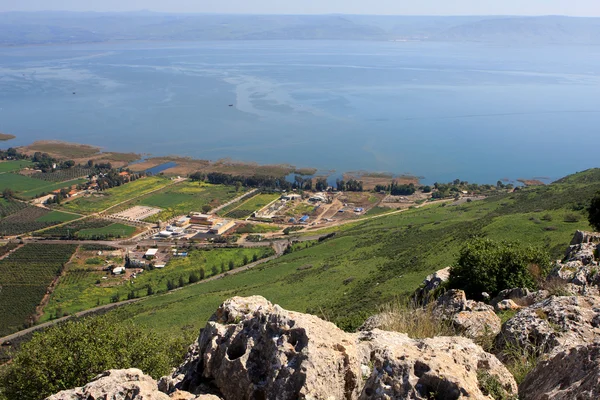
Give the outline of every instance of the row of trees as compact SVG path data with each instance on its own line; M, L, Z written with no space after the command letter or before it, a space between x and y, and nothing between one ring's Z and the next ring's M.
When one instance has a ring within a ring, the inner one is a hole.
M336 186L338 191L361 192L365 189L363 187L363 183L364 182L353 179L351 179L347 181L341 180L336 180Z

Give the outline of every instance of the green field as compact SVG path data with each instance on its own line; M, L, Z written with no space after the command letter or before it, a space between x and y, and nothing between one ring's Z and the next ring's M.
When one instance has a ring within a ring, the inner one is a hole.
M56 189L67 188L71 186L86 182L86 179L79 179L63 182L55 183L32 178L14 173L5 173L0 175L0 191L10 187L18 196L29 199L36 197L38 195L51 192Z
M17 250L8 257L0 261L0 304L0 337L28 326L28 321L45 294L48 286L60 272L77 247L73 245L55 245L29 244Z
M82 219L73 221L62 225L39 231L34 233L34 236L50 238L75 239L81 238L77 235L80 231L95 232L97 233L114 224L112 222L107 220L89 217L89 218ZM110 237L104 237L98 239L105 239Z
M171 183L169 179L161 177L146 177L127 184L109 189L100 193L100 194L88 197L82 197L61 205L61 208L73 212L86 214L99 212L114 206L120 203L125 202L159 189L163 188Z
M34 164L30 161L26 160L13 160L9 161L4 161L0 162L0 173L4 172L17 171L18 171L26 167L30 167Z
M245 256L250 262L253 257L262 258L272 254L272 248L253 248L251 249L217 249L208 251L200 250L191 251L187 258L176 258L170 261L164 269L157 269L140 274L133 283L123 281L121 277L114 277L104 272L95 270L88 264L69 266L66 276L61 279L50 300L49 304L45 309L44 320L67 313L72 313L110 302L112 297L116 295L123 300L132 292L138 297L146 296L150 285L155 292L167 291L167 282L170 280L178 284L181 276L188 284L190 274L199 273L200 269L204 269L205 279L213 275L213 267L217 268L220 274L222 264L227 270L231 260L237 268L242 265ZM109 280L103 280L103 285L99 284L103 276L108 276Z
M244 226L237 229L236 232L240 234L253 234L268 233L277 232L283 229L278 226L266 224L248 224Z
M361 221L338 228L337 236L322 243L295 245L295 251L250 271L216 281L186 288L166 296L156 296L117 311L124 318L129 318L164 331L174 331L177 327L192 326L197 330L202 327L217 305L227 298L233 296L262 295L288 309L322 315L348 330L353 330L368 316L377 311L382 304L412 293L429 273L453 264L461 247L468 239L476 235L483 235L495 240L506 239L546 248L553 257L560 258L576 229L589 229L582 207L600 187L600 169L570 178L562 184L531 188L457 206L447 205L432 205L370 220ZM567 214L573 214L580 219L576 222L564 222Z
M225 214L225 217L243 219L250 217L252 213L259 210L278 198L280 197L280 194L259 194L252 197L231 210Z
M208 205L214 208L236 197L240 196L244 192L237 192L234 186L203 184L187 181L180 184L170 187L159 193L153 194L140 200L138 204L164 209L161 213L152 216L146 221L154 222L161 220L166 220L181 215L188 215L191 211L202 212L202 207Z
M59 223L71 221L82 217L82 216L74 214L57 211L52 211L36 219L36 221L41 222L50 222Z
M136 232L136 228L134 227L118 223L114 223L105 227L97 228L89 228L80 230L76 233L76 237L79 239L113 238L125 238L130 237Z

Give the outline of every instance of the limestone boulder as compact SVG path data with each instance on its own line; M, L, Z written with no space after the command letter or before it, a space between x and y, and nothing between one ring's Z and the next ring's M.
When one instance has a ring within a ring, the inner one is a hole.
M513 311L521 309L522 307L517 304L512 300L511 299L507 299L499 302L495 305L495 310L498 311Z
M47 400L102 400L106 399L115 400L170 400L169 396L158 391L157 382L149 376L144 374L140 369L127 369L125 370L109 370L98 376L91 382L83 387L70 390L63 391L47 398Z
M590 342L600 338L600 297L590 296L572 296L560 297L554 296L530 307L521 310L512 318L505 323L498 338L498 343L501 347L512 346L518 348L535 348L539 351L549 353L555 348L566 349Z
M465 291L459 290L450 290L439 298L433 310L433 314L441 320L451 321L452 325L464 335L470 338L476 339L487 336L495 336L501 331L501 321L494 311L494 308L484 303L466 299Z
M429 399L432 393L437 393L440 399L456 399L461 397L475 399L489 399L482 390L480 376L488 376L498 382L508 394L516 394L516 384L511 375L495 356L487 353L471 340L463 337L443 337L421 340L411 339L404 334L376 329L357 333L346 333L330 323L313 316L284 310L260 297L242 298L235 297L225 302L211 319L179 369L161 380L161 388L169 393L179 390L195 393L205 393L211 389L226 400L249 399Z
M181 368L174 374L175 378L167 386L195 393L206 390L204 386L215 386L226 400L265 398L272 398L276 392L278 398L284 399L307 398L325 398L332 397L342 399L350 396L354 398L358 396L360 377L360 364L358 359L355 338L339 329L334 325L315 316L287 311L261 297L254 296L249 298L232 298L221 305L201 334Z
M600 399L600 340L595 342L566 349L557 352L548 359L540 362L521 384L519 391L521 398L532 400L543 400Z
M362 366L368 366L363 373L364 385L360 393L360 399L430 399L432 395L437 399L490 399L482 391L480 376L485 375L493 377L504 389L507 394L516 393L517 388L513 377L496 357L483 351L481 347L475 344L469 339L461 337L442 337L420 340L413 340L402 334L376 330L359 334L359 354Z

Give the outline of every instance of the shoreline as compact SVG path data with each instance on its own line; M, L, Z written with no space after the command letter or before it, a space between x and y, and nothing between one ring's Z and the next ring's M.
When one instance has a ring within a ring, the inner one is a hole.
M58 159L72 159L78 163L83 164L90 160L97 162L108 162L122 168L126 167L136 172L146 171L158 168L160 173L169 176L186 176L196 172L202 172L206 173L217 172L233 175L249 176L254 175L269 175L293 179L294 174L306 178L317 178L323 177L334 186L336 179L363 181L366 188L372 189L377 185L389 184L394 181L400 184L429 185L434 184L432 180L426 177L412 174L402 174L385 171L372 171L366 170L342 171L312 167L299 167L284 163L262 164L258 162L234 160L229 158L223 158L215 160L196 158L190 156L168 155L164 156L145 153L137 153L121 151L113 151L101 146L52 139L35 141L29 144L16 147L21 151L28 154L32 154L37 151L45 152ZM553 182L554 178L547 177L519 178L509 178L505 177L497 180L506 183L511 183L516 186L533 184L538 185L544 185ZM159 168L167 164L175 164L163 169ZM494 184L497 182L487 182L479 184Z

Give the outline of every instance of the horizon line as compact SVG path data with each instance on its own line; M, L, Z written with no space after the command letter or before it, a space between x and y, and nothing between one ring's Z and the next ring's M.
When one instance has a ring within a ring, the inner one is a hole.
M272 13L268 12L260 13L228 12L195 12L159 11L144 9L139 10L117 11L102 11L88 10L84 11L66 10L47 10L18 10L0 11L0 14L17 13L61 13L84 14L88 13L101 14L139 14L143 13L150 14L175 15L213 15L250 16L360 16L383 17L439 17L443 18L466 17L509 17L530 18L553 17L576 18L600 18L600 15L589 16L579 15L555 14L376 14L336 13Z

